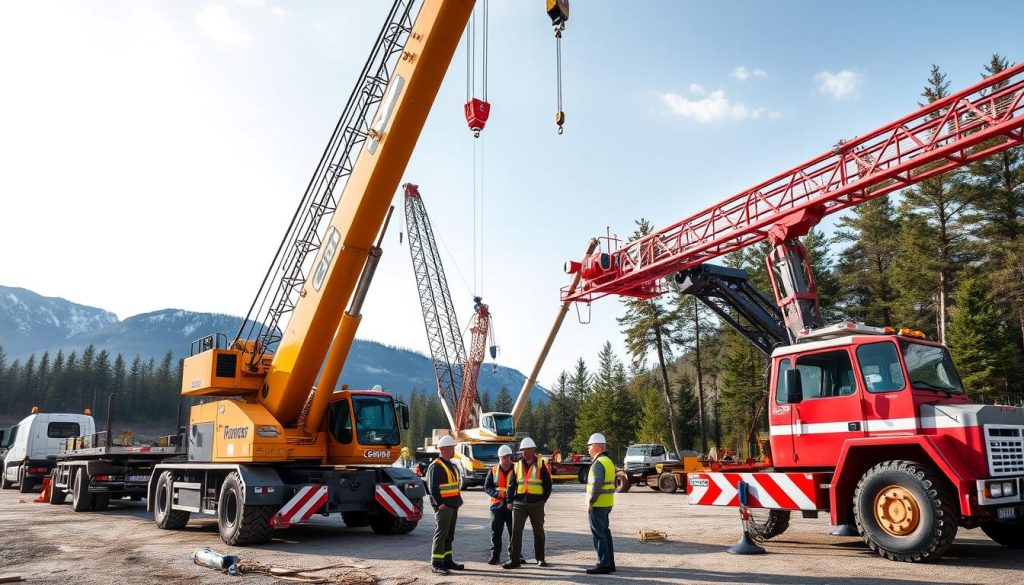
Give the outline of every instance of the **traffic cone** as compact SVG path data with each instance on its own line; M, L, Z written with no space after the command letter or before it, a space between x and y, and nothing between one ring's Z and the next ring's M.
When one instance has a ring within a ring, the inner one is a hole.
M43 478L42 486L42 490L39 496L32 501L38 503L48 503L50 498L52 487L51 482L51 478L48 476Z
M765 554L766 550L762 547L756 544L750 536L749 531L750 514L747 505L748 501L748 485L741 480L738 484L742 530L741 538L738 543L729 548L727 552L738 555Z

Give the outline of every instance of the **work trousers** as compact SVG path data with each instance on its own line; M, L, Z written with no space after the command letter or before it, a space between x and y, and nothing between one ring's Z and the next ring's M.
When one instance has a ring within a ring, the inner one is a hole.
M533 535L535 556L536 561L545 560L544 501L532 502L534 503L515 502L513 509L513 526L512 530L510 560L514 562L522 557L522 548L523 534L527 518L529 518Z
M592 533L594 545L597 552L598 560L598 565L604 567L611 567L615 566L614 554L612 536L610 530L610 521L609 517L612 507L593 507L589 517L590 528Z
M443 564L447 561L452 561L453 543L457 520L458 508L446 507L442 509L435 510L435 528L433 536L431 556L432 563L437 564Z
M513 512L505 507L495 510L491 510L491 556L496 558L500 556L502 546L503 534L506 530L509 534L509 551L511 560L511 554L513 523Z

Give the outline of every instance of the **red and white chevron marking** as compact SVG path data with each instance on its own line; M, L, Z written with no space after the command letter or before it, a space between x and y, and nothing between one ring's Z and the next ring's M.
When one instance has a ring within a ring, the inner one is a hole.
M417 521L422 517L422 513L404 494L398 486L391 484L377 484L375 492L375 499L383 508L396 517L405 518L413 521Z
M701 472L688 474L689 492L689 505L739 506L738 487L740 480L748 484L748 506L755 508L764 508L790 510L828 510L829 497L827 489L821 486L828 483L830 474L826 473L748 473Z
M269 521L270 525L275 528L286 528L293 524L307 520L327 502L328 496L328 487L324 485L308 485L299 489L295 496L278 511Z

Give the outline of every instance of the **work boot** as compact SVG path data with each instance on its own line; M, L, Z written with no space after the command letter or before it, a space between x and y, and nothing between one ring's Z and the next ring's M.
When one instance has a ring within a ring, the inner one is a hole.
M608 574L611 572L610 567L600 566L602 565L596 565L596 566L586 569L586 574Z
M451 559L447 559L445 563L445 568L452 570L465 570L465 566L464 564L453 562L455 561Z
M612 573L616 572L616 567L614 563L608 567L609 571Z
M443 575L449 575L450 572L441 561L433 561L431 564L431 572L436 574Z
M504 569L518 569L522 567L521 563L510 560L510 561L503 564L502 567Z
M500 555L498 555L492 554L488 561L486 562L490 565L498 565L500 562Z
M540 567L550 567L550 564L545 561L546 560L541 559L537 561L537 566Z

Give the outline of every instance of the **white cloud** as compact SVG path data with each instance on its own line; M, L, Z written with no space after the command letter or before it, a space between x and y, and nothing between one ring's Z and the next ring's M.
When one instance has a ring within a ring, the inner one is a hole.
M730 100L723 90L717 90L697 99L690 99L675 93L662 93L658 95L662 102L667 105L672 113L702 123L712 123L724 120L740 121L765 117L775 120L780 117L780 112L770 111L762 107L752 107L740 102ZM690 88L691 92L704 95L704 90L699 85L691 84ZM694 85L702 91L694 91Z
M732 71L732 76L738 80L744 81L752 77L757 78L763 78L767 77L767 72L759 68L756 68L751 70L744 66L738 66Z
M855 98L861 83L862 79L860 74L851 70L843 70L837 73L833 73L829 71L824 71L815 75L815 78L818 82L818 92L830 95L835 99L840 100Z
M696 95L703 95L707 92L704 87L700 85L695 83L691 83L688 88L690 92Z
M244 46L250 46L254 42L251 34L239 26L229 13L226 7L221 4L214 4L200 11L196 17L197 25L207 36L216 41L227 45Z

